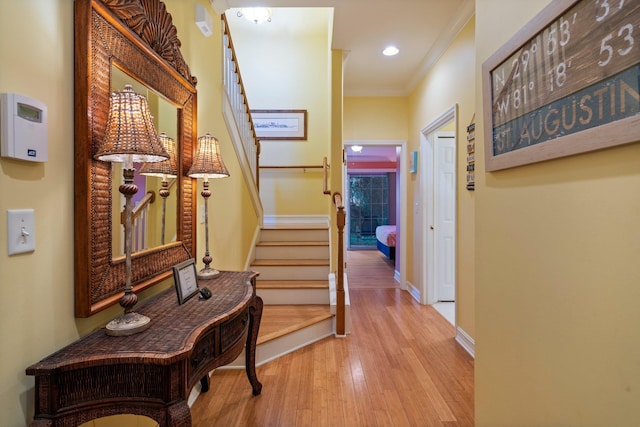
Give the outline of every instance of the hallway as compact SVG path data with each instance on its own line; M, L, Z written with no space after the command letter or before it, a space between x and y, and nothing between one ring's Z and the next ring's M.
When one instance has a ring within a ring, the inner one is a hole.
M262 395L252 397L250 386L243 370L216 370L211 379L211 389L197 400L192 408L193 427L230 426L447 426L474 426L474 361L454 340L454 327L431 307L419 305L407 292L399 290L393 278L392 267L390 275L374 274L365 266L360 266L348 253L349 281L366 276L367 280L350 288L352 332L347 338L327 338L256 368L258 376L263 385Z

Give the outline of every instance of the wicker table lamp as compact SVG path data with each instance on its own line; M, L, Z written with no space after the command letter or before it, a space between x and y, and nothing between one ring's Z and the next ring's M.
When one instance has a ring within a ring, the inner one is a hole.
M109 112L104 138L100 143L94 158L103 161L124 163L123 172L124 183L118 188L125 198L125 282L124 293L119 302L124 309L124 313L106 325L106 331L107 335L122 336L132 335L145 330L150 326L150 319L133 311L137 301L137 297L132 287L131 254L131 213L132 209L131 199L138 189L133 181L135 172L133 162L160 162L170 157L162 145L153 123L146 98L134 92L130 85L126 85L123 91L111 93Z
M194 160L188 174L192 178L203 178L203 189L201 194L204 199L205 213L205 255L203 258L204 268L198 272L198 278L205 279L212 278L220 273L209 265L213 260L209 253L208 211L208 199L211 195L208 179L213 178L224 178L230 176L224 164L220 152L219 141L208 133L206 135L198 138L198 146Z
M169 159L159 162L144 163L140 170L140 175L160 177L162 181L159 193L162 199L161 241L161 245L165 245L165 227L166 199L170 194L168 178L176 178L178 174L177 165L175 141L163 132L159 136L161 143L169 155Z

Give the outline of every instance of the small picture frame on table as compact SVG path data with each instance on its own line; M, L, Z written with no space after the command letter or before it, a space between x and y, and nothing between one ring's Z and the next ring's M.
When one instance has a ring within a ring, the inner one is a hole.
M178 298L178 302L180 305L199 293L195 261L196 260L192 258L174 266L173 268L173 272L176 290Z

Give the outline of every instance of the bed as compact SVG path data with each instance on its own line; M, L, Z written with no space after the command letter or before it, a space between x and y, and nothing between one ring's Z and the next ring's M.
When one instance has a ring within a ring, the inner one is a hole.
M376 231L377 247L385 256L391 260L395 260L396 233L396 225L384 225L376 227Z

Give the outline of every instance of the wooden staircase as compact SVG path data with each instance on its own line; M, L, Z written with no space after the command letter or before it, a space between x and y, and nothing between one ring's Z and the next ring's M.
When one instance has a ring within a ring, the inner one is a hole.
M264 306L256 354L256 365L262 364L328 336L333 335L335 331L334 316L331 312L329 283L330 263L329 230L327 225L303 224L294 225L265 225L261 231L260 240L255 247L255 259L249 269L260 273L257 279L257 293L263 300ZM244 366L244 357L242 356L231 365Z

